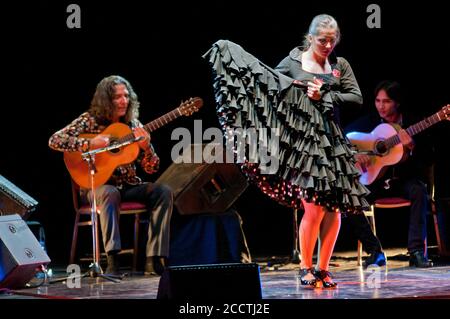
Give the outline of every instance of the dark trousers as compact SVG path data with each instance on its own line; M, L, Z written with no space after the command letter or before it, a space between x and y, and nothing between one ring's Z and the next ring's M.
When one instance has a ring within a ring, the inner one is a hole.
M145 203L149 219L148 238L146 249L146 256L161 256L168 257L169 253L170 229L170 221L172 213L173 201L173 195L171 190L168 186L164 185L149 183L144 183L139 185L126 187L120 190L116 187L111 185L105 185L99 186L96 190L96 195L97 207L100 212L99 217L104 247L107 253L121 250L121 243L119 227L119 213L121 201L135 201Z
M391 180L389 189L385 189L386 184L385 184L384 179L376 182L372 185L369 185L369 188L372 192L368 198L371 203L376 199L386 197L401 197L411 201L410 212L408 236L408 251L412 252L420 250L426 254L426 242L427 234L426 215L428 210L429 200L426 184L417 178L410 178L406 179L395 179Z
M349 214L346 219L354 233L358 239L362 244L363 249L366 253L370 254L374 252L381 252L382 248L381 244L378 238L374 234L367 218L364 214Z

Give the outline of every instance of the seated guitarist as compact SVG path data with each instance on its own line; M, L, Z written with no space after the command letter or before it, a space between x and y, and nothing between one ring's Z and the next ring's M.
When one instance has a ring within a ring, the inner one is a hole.
M431 164L431 148L426 150L430 142L424 143L419 139L423 136L418 136L413 139L408 134L404 128L415 123L411 118L411 114L403 113L404 108L400 108L401 102L400 84L393 81L383 81L376 86L375 92L375 105L377 111L359 119L345 128L346 133L355 131L369 133L382 122L397 126L399 138L404 150L404 155L401 161L396 164L387 167L387 171L382 174L368 187L372 192L368 199L370 201L385 197L401 197L411 201L408 240L408 251L410 255L409 265L424 268L433 266L427 257L427 233L426 216L428 209L428 191L425 183L428 179L426 173ZM353 225L356 233L366 250L374 249L376 251L368 251L371 255L366 263L385 264L385 259L381 252L381 246L377 238L373 235L366 218L354 216L350 218ZM363 170L373 163L370 158L375 155L357 154L356 159Z
M120 274L118 256L121 249L121 239L119 231L119 211L120 201L138 201L146 204L150 218L146 256L145 275L160 275L166 264L169 251L169 230L173 204L173 197L171 189L164 185L143 182L136 174L136 163L140 165L146 173L151 174L158 170L159 160L150 142L150 135L143 127L138 119L139 103L137 96L127 80L119 76L110 76L101 80L97 87L88 111L84 113L64 128L53 134L49 141L50 148L60 151L69 152L82 152L105 147L109 145L111 136L107 134L102 134L106 127L114 123L124 123L132 129L135 137L144 137L138 142L140 150L135 162L117 167L108 181L96 189L96 199L100 213L99 217L104 247L107 257L107 274ZM88 202L90 190L81 188L81 198ZM79 135L88 133L98 134L93 138L86 138Z

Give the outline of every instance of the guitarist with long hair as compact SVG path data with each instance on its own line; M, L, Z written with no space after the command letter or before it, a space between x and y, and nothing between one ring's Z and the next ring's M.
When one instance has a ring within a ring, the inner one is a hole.
M427 231L426 216L428 209L428 194L426 182L428 178L427 173L432 161L432 149L429 143L420 142L423 135L412 138L405 129L414 122L411 118L411 114L404 113L400 87L398 82L385 80L379 83L374 90L376 111L357 120L345 128L348 137L350 132L370 133L382 123L386 123L396 128L399 142L403 147L403 156L398 163L386 167L368 187L372 191L367 200L372 201L378 198L389 197L401 197L411 201L408 237L408 250L410 257L409 265L424 268L433 266L431 262L427 257ZM349 220L356 234L361 241L365 250L371 254L366 262L366 266L371 263L380 265L385 263L385 258L378 239L372 232L365 216L350 216ZM374 165L375 155L361 152L355 155L357 161L362 172L366 172L370 166Z
M140 105L137 96L129 82L121 76L114 75L102 79L97 86L89 109L65 127L52 135L49 140L49 145L52 149L73 154L106 147L114 142L114 136L105 129L113 124L121 123L134 134L135 139L141 138L137 143L139 147L135 147L137 157L134 161L116 167L107 182L96 188L96 198L104 247L107 257L107 274L119 274L119 265L118 254L121 249L121 239L119 231L119 209L121 200L128 201L138 201L146 204L150 219L146 252L147 259L144 272L149 275L155 274L160 275L166 265L169 252L169 233L173 202L173 197L171 189L165 185L144 182L136 175L136 165L140 165L146 173L151 174L157 171L159 166L159 160L150 141L150 135L138 119ZM88 203L90 190L81 186L81 199Z

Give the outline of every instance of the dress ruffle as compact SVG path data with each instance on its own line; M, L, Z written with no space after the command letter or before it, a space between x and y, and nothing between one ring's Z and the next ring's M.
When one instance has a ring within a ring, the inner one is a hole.
M230 41L220 39L202 56L208 60L213 70L217 114L223 131L227 133L231 129L258 130L258 149L268 149L271 156L279 160L278 169L270 174L263 174L258 163L249 160L255 152L255 145L250 145L251 141L246 139L246 160L239 164L249 180L254 182L264 193L284 205L297 208L301 206L301 199L327 207L329 211L354 212L368 209L369 205L365 197L370 191L359 182L359 172L356 168L351 145L339 126L333 121L333 105L330 92L326 92L320 102L311 101L304 92L302 87L294 84L294 80L265 65L238 45ZM277 130L279 134L269 134L271 128ZM238 144L234 143L234 152L237 153ZM278 148L271 147L279 144Z

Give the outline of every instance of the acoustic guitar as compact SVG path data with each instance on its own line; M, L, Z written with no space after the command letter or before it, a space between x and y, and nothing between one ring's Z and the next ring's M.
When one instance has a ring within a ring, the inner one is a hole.
M121 165L128 164L136 160L139 153L139 147L137 143L130 143L128 145L108 151L96 154L95 159L95 169L94 188L103 185L108 180L116 168ZM197 96L181 103L180 106L173 110L145 125L144 128L150 133L181 116L189 116L200 109L203 104L203 100ZM87 188L91 188L89 169L89 165L83 158L81 152L64 152L64 162L72 178L80 187ZM106 134L110 135L110 145L119 144L135 141L135 137L131 129L128 125L121 123L113 123L106 128L101 134ZM79 137L90 138L94 138L98 134L80 134Z
M369 185L384 173L388 166L398 163L404 156L404 148L397 133L400 127L384 123L377 126L371 133L351 132L346 135L351 143L356 146L358 153L371 155L371 163L363 169L360 165L356 165L361 172L360 182L365 185ZM411 137L441 121L450 119L450 105L446 105L441 110L429 117L415 124L408 127L406 131Z

